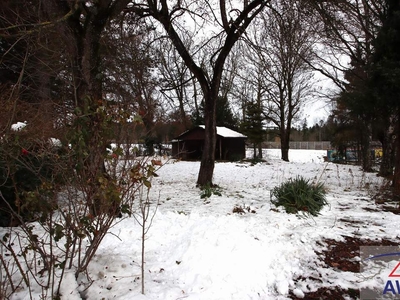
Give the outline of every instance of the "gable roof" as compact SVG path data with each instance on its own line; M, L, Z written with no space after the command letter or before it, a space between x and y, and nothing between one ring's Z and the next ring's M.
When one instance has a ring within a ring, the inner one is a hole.
M230 129L226 127L217 126L217 135L227 138L246 138L248 137L240 133ZM198 127L205 129L205 125L199 125Z
M217 135L224 138L240 138L244 139L248 137L240 133L225 127L217 126ZM192 129L186 131L181 134L177 137L172 140L172 142L176 142L180 140L180 138L181 138L190 132L199 128L200 128L203 130L205 129L205 125L200 125Z

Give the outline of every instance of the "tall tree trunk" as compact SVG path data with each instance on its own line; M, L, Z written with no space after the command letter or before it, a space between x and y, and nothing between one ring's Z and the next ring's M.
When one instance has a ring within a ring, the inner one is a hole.
M391 176L393 173L394 155L394 148L395 146L393 142L393 134L391 129L387 127L382 134L380 141L382 145L382 159L380 164L379 175L384 177Z
M285 161L289 162L289 143L290 131L287 129L281 129L281 159Z
M188 127L187 121L186 114L184 107L184 88L182 85L181 89L178 94L179 106L179 112L181 121L185 129L189 128Z
M89 120L89 122L83 130L88 130L90 133L86 135L87 138L86 143L88 153L88 157L85 161L85 167L95 179L104 173L104 158L105 144L103 132L104 121L103 119L104 115L99 111L103 105L102 93L103 85L100 69L100 63L101 63L99 51L100 45L100 37L104 28L104 24L98 24L93 21L91 25L87 27L84 34L75 35L76 47L77 49L73 59L75 63L74 72L75 82L77 90L76 97L76 105ZM82 32L76 27L73 32ZM76 26L80 26L77 20Z
M67 19L65 23L61 24L61 35L67 47L72 67L72 71L75 94L76 127L71 140L72 148L75 152L77 163L77 174L80 180L88 182L87 201L93 215L97 215L107 209L108 199L100 190L100 183L108 178L104 162L106 151L108 126L106 120L106 103L103 97L103 78L101 68L101 55L100 51L101 39L107 22L111 16L111 7L104 2L96 4L96 8L86 12L85 21L82 21L82 15L83 7L79 7L72 16ZM66 3L53 0L48 2L50 11L56 7L61 11L69 9Z
M216 129L216 112L217 94L213 95L210 93L205 95L205 109L204 113L205 125L205 135L203 152L200 167L197 183L198 187L199 186L213 185L212 181L215 164L215 153L217 136ZM215 97L215 99L212 98Z
M366 121L362 126L361 139L361 145L362 163L363 171L367 172L371 172L372 170L371 149L372 130L370 121Z
M395 158L395 166L393 180L392 185L396 194L400 194L400 114L398 111L397 114L396 127L395 134L396 137L395 142L395 149L396 153Z
M261 159L263 158L262 147L262 143L259 143L258 146L258 158Z

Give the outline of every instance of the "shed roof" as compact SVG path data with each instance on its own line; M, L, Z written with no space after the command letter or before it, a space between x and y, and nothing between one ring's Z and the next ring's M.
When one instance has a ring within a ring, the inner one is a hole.
M248 137L240 133L230 129L226 127L217 126L217 135L227 138L246 138ZM204 129L205 129L205 125L200 125L198 126Z
M217 135L222 137L225 138L246 138L248 137L240 133L225 127L219 126L217 126ZM205 125L200 125L194 128L194 129L188 130L184 132L174 139L173 138L172 142L177 142L182 136L187 134L189 132L197 128L200 128L205 129Z

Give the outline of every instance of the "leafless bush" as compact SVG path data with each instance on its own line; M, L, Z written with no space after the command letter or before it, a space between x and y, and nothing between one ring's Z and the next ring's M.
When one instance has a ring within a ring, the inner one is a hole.
M141 293L145 295L145 243L147 234L152 225L153 220L156 213L159 202L159 198L155 201L151 201L149 194L151 186L151 182L147 179L152 177L155 173L156 166L161 166L158 160L151 160L151 164L147 165L145 172L147 172L146 176L144 176L144 184L140 186L138 195L136 203L137 207L132 211L134 211L133 215L136 221L141 227Z
M7 170L4 175L11 192L15 193L15 202L10 201L2 196L0 200L4 211L8 213L17 227L4 228L1 232L0 251L0 292L1 298L6 298L19 291L29 298L40 289L42 299L60 297L61 284L67 272L73 272L78 283L86 289L92 282L87 269L103 239L117 222L136 213L137 221L141 215L144 236L150 226L148 192L151 187L151 180L160 164L157 160L135 157L130 153L123 151L121 145L117 145L106 154L96 153L100 148L91 148L91 156L103 157L104 170L99 173L93 164L86 164L80 169L75 165L79 162L75 149L69 145L59 145L56 150L46 141L31 141L23 131L8 140L7 149L3 147L0 152L0 157ZM19 185L20 178L16 175L22 173L29 174L29 179L36 184L26 188ZM49 164L48 172L40 172ZM1 188L5 189L6 182L1 182Z

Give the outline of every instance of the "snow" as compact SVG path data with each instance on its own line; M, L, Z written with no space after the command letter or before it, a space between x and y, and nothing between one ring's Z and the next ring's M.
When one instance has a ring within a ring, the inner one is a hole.
M60 148L62 147L62 143L61 140L60 140L56 138L50 138L49 141L50 145L56 148Z
M26 125L26 122L18 122L16 123L11 125L11 129L14 131L19 131L26 127L27 123Z
M217 126L217 135L227 138L227 137L232 138L246 138L246 136L240 133L225 127ZM205 125L200 125L198 126L204 129L205 129Z
M375 209L376 205L370 196L382 185L382 179L371 173L363 173L358 166L334 164L323 162L325 151L303 150L289 150L290 163L281 161L279 150L265 150L266 163L260 163L253 166L249 163L215 163L214 181L221 189L222 196L214 195L207 199L201 199L199 190L195 186L200 162L169 161L157 172L159 176L153 180L151 198L160 202L146 240L145 295L141 294L140 262L141 244L140 227L133 218L124 219L112 228L112 233L105 238L89 268L89 275L94 281L85 293L86 299L124 299L129 300L182 299L198 300L251 299L289 299L289 291L299 298L306 298L306 293L317 289L322 286L328 287L357 288L361 286L381 286L382 282L372 277L365 279L358 273L345 272L326 266L314 251L324 250L323 239L343 240L343 236L354 236L378 240L385 238L396 240L398 216L388 212L365 210L364 208ZM270 189L297 175L324 183L329 190L327 197L329 204L323 208L320 216L310 219L287 214L280 208L276 209L270 202ZM62 284L62 299L81 299L78 292L83 288L69 272ZM231 212L235 206L242 206L246 213L240 214ZM24 299L24 291L13 294L12 299ZM343 223L343 219L354 220L361 223ZM309 277L321 278L322 282L313 280Z

